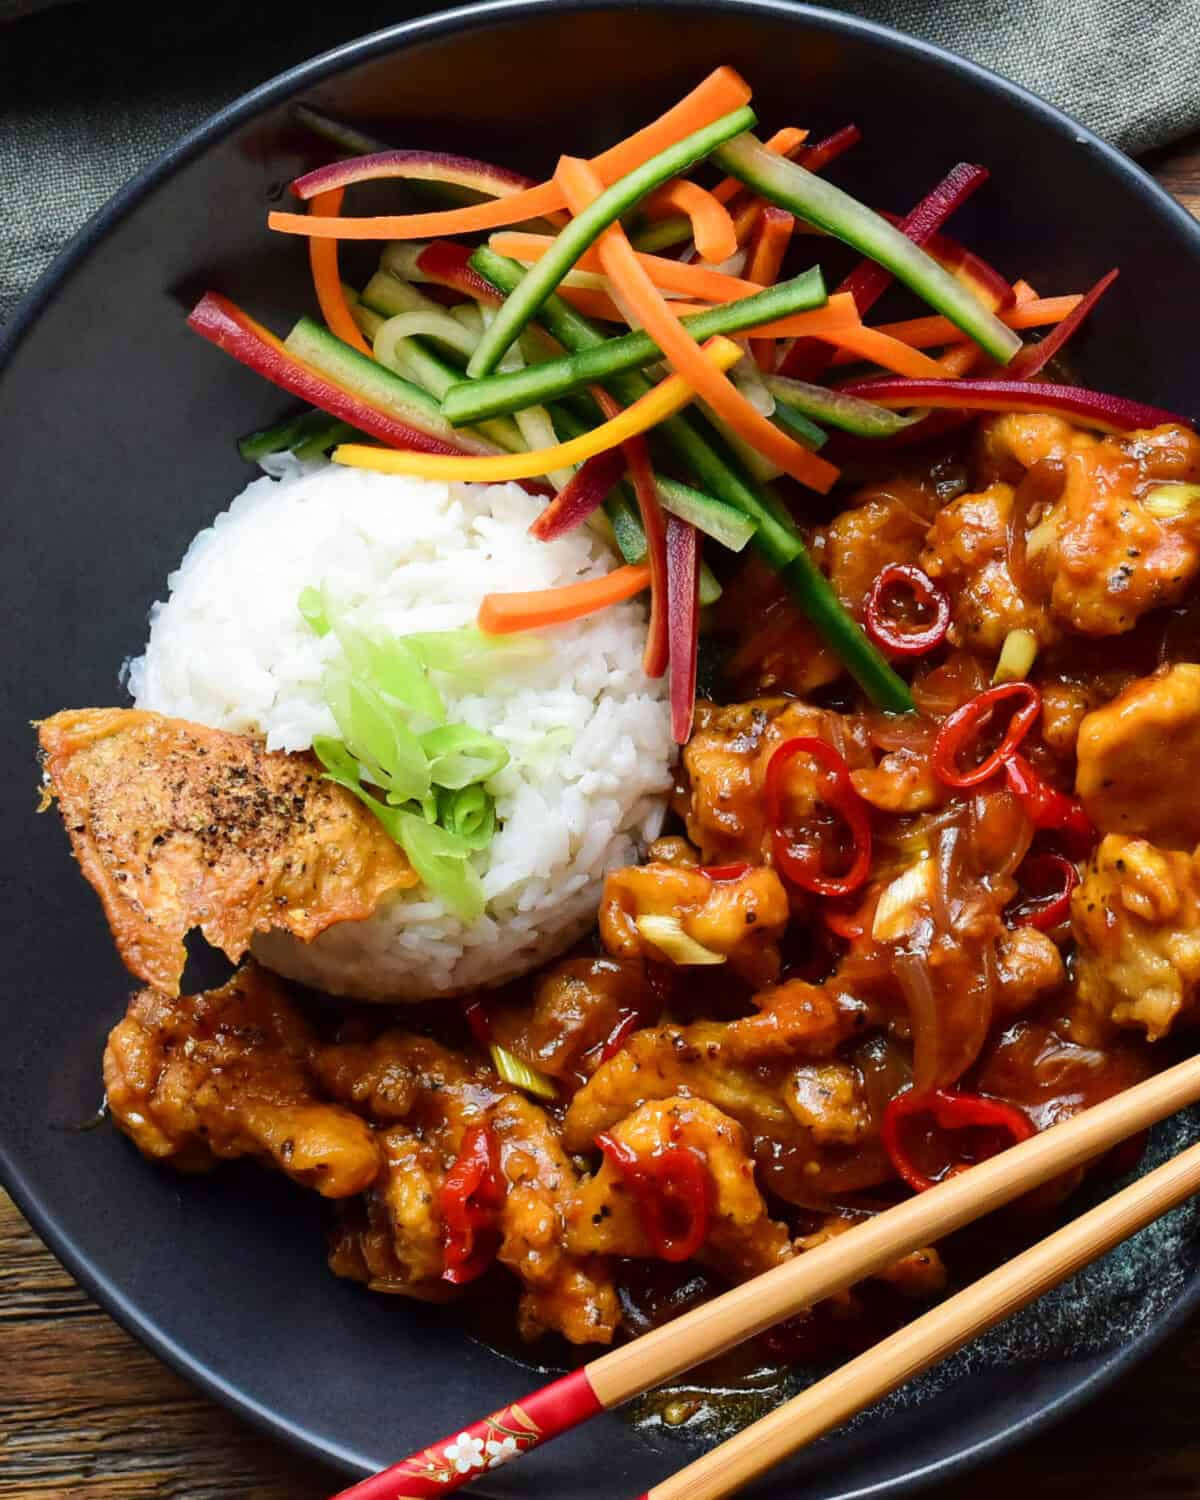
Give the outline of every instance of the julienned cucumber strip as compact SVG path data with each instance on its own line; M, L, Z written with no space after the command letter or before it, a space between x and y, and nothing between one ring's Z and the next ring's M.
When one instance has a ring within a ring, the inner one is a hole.
M373 360L361 354L310 318L300 318L284 341L287 350L306 363L372 403L427 432L453 439L454 434L435 400L417 385L394 374Z
M793 162L769 152L749 132L715 153L713 159L765 197L802 218L817 232L842 239L888 270L932 307L943 313L982 348L1002 363L1008 363L1021 345L1020 336L1002 322L963 281L959 280L884 218L828 182Z
M820 448L827 440L827 434L799 409L777 398L772 420L800 442L815 450Z
M313 435L324 430L331 420L326 412L311 409L271 428L254 432L241 439L238 444L239 453L247 462L255 462L264 457L285 450L292 449Z
M612 375L632 371L662 359L662 352L647 334L640 331L609 338L573 354L532 364L522 371L456 383L443 399L443 414L455 426L514 411L545 400L552 400L587 383L609 379ZM820 268L812 268L801 275L754 295L715 307L681 321L697 342L717 334L731 334L823 305L827 298Z
M770 374L763 378L767 388L776 399L776 416L785 410L806 420L814 419L862 437L879 438L890 436L919 420L919 416L907 416L880 406L875 403L822 386Z
M475 379L492 373L508 349L577 260L590 247L604 229L665 181L686 171L732 137L751 129L756 122L754 112L745 106L695 132L656 155L606 189L589 207L562 229L549 252L523 275L518 286L506 299L469 362L468 375Z
M726 459L689 425L688 417L680 414L655 430L668 441L702 487L758 522L753 542L766 561L780 576L806 614L875 704L889 713L913 712L914 706L908 686L891 668L839 601L827 579L815 565L794 525L786 523ZM557 297L550 297L543 305L539 320L569 351L591 347L605 340L596 326ZM507 293L521 278L522 266L484 249L471 258L474 267L500 290ZM629 372L610 381L614 396L629 404L650 387L642 375Z
M1007 364L1021 346L1020 336L994 316L974 294L891 224L842 190L783 157L770 153L754 135L748 132L714 150L713 161L764 198L844 241L888 270L932 307L949 319L997 361Z
M656 484L663 507L730 550L736 552L741 551L752 538L757 528L755 522L733 506L663 475L656 475Z

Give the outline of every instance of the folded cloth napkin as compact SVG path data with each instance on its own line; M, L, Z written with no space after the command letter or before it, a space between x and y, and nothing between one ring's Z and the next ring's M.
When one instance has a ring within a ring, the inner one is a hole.
M252 85L322 50L387 24L443 7L415 0L341 0L334 6L296 4L294 0L205 0L199 5L159 5L151 25L142 6L101 0L58 6L51 0L0 0L0 125L0 176L8 199L0 236L0 321L68 238L118 187L184 132ZM1200 0L1012 0L991 7L976 0L826 0L836 8L883 22L960 52L1027 86L1129 151L1145 150L1200 125Z

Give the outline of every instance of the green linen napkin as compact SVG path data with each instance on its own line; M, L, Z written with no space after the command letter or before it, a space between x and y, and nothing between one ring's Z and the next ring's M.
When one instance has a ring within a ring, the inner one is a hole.
M341 0L335 5L304 4L304 0L204 0L198 5L158 5L152 25L143 7L106 0L55 6L52 0L0 0L0 74L0 179L4 212L0 224L0 321L5 317L71 234L129 177L210 112L260 81L326 48L391 23L442 7L413 0ZM964 54L1040 93L1128 151L1138 151L1165 142L1200 124L1200 0L1010 0L994 5L967 0L833 0L834 8L881 21Z

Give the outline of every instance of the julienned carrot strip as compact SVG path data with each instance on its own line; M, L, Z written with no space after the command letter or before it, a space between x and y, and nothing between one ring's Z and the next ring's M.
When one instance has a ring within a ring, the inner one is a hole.
M607 292L574 286L561 284L557 292L564 301L581 313L590 318L601 321L625 323L626 319L624 314Z
M599 578L546 590L487 594L482 599L477 617L479 628L489 634L504 634L536 629L572 621L633 597L650 585L650 569L647 564L624 565Z
M911 378L942 378L946 373L936 360L883 333L878 329L862 325L826 333L818 333L812 336L839 349L850 351L857 360L866 360L883 368Z
M647 547L647 560L651 576L650 614L643 658L643 671L648 677L657 678L664 674L669 659L666 521L659 498L646 441L643 437L635 437L621 445L633 482ZM622 410L620 405L602 386L591 386L591 393L608 421L617 418Z
M762 290L752 280L736 277L702 266L684 263L649 253L636 252L639 261L656 286L663 290L678 292L709 302L728 302ZM497 253L526 264L541 259L554 244L554 237L518 231L501 231L490 238L488 247ZM599 252L593 247L585 252L576 263L576 271L595 272L602 270Z
M769 205L761 216L746 269L748 279L765 286L774 284L777 280L792 236L796 221L792 214ZM750 339L750 349L756 363L766 372L774 369L777 353L770 339Z
M456 209L406 215L346 218L334 217L315 219L307 215L273 212L268 215L268 226L281 232L339 239L407 239L456 235L500 227L560 210L566 205L560 187L552 180L504 197ZM595 157L591 163L605 185L617 181L669 146L747 103L752 91L735 69L722 65L657 120Z
M310 266L314 288L323 319L330 330L345 342L369 358L373 357L371 350L353 317L344 294L338 266L339 252L337 239L325 240L314 238L309 241ZM343 188L336 188L313 196L309 206L310 215L337 216L345 193Z
M825 494L839 475L839 471L772 425L703 355L640 264L618 220L603 230L597 242L601 263L617 291L675 371L735 432L792 477ZM580 159L563 156L555 173L572 212L578 216L604 189L592 165Z
M527 452L462 458L399 451L347 443L333 450L333 461L354 467L449 481L496 482L540 476L577 463L635 437L681 410L696 394L686 380L677 374L669 376L616 416L581 436L544 449ZM726 370L742 358L740 346L719 335L707 341L700 352L705 370Z
M686 178L678 178L653 194L643 207L648 217L659 217L673 211L683 214L690 220L694 242L702 260L715 265L729 259L738 249L737 237L728 210L707 190Z
M938 361L944 375L961 378L977 367L986 357L978 345L969 342L956 344L947 349L940 357ZM1035 295L1028 283L1019 282L1014 285L1013 290L1016 306L1019 307L1035 300Z
M1054 325L1064 320L1080 302L1081 296L1077 294L1048 298L1023 298L1022 286L1029 292L1028 283L1014 283L1017 304L997 315L1007 326L1019 330ZM876 330L917 349L943 346L961 341L961 332L947 319L938 315L933 315L879 325ZM835 356L834 363L847 363L857 356L847 354Z

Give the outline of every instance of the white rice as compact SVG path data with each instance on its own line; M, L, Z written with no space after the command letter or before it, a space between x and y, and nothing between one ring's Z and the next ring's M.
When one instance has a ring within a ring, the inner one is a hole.
M128 685L138 707L240 733L263 733L271 750L302 751L315 735L338 732L319 688L324 666L340 652L333 634L317 637L296 608L302 588L324 584L347 609L349 622L369 633L398 635L470 626L485 592L553 587L608 571L614 561L606 544L585 527L549 545L527 536L528 526L543 504L515 486L446 485L292 460L279 478L254 481L194 542L168 583L169 599L154 606L146 653L129 665ZM490 782L500 826L489 848L473 856L488 901L484 915L467 925L422 886L390 899L366 922L337 924L308 945L276 932L255 940L255 955L284 974L332 992L371 1000L414 1000L502 982L563 951L593 923L605 871L632 860L661 827L673 751L664 686L641 673L645 608L633 601L545 633L546 655L499 671L484 692L438 677L450 722L464 722L501 738L512 758Z

